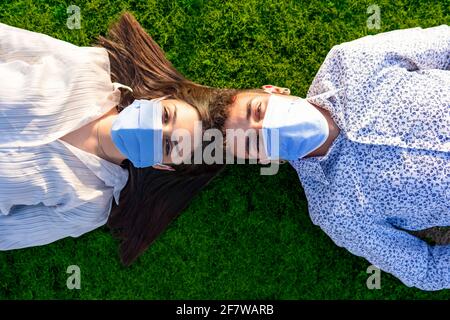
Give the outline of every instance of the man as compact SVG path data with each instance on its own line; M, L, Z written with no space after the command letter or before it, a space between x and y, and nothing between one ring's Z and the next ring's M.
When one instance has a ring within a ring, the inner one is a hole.
M297 171L308 201L309 213L314 224L319 225L337 244L397 277L406 285L428 290L450 289L450 245L432 246L405 231L450 225L450 26L442 25L428 29L416 28L393 31L365 37L333 47L316 75L305 99L296 97L288 98L276 87L265 87L267 92L251 90L239 92L230 107L226 127L230 133L239 130L255 129L258 142L255 149L246 135L227 137L229 151L239 158L257 158L267 161L288 160ZM239 143L246 148L237 148L235 142L245 139Z

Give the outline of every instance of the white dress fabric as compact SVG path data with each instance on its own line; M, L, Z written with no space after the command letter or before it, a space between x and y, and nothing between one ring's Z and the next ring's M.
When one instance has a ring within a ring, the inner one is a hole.
M79 47L46 35L17 28L0 23L0 251L47 244L68 236L77 237L107 223L113 200L119 203L120 192L128 181L128 171L117 165L76 147L59 138L99 118L119 103L121 87L129 88L121 84L111 82L109 57L106 49L95 47Z

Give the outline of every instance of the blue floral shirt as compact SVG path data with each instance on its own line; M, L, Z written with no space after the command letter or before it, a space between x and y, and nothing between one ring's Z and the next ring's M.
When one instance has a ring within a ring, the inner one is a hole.
M320 226L338 246L344 247L354 254L365 258L372 264L397 277L406 285L428 290L450 288L450 245L440 245L432 246L403 230L420 230L435 226L450 226L450 28L447 24L427 29L415 28L392 31L362 38L335 46L331 49L313 81L307 95L307 100L327 110L341 130L326 155L299 159L290 163L297 171L308 201L308 209L313 223Z

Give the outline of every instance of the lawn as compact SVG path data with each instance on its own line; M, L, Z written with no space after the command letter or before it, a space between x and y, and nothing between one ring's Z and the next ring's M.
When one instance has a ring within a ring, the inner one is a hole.
M260 176L258 165L231 165L202 192L183 213L135 264L126 268L118 260L118 243L105 227L76 238L67 238L46 246L0 253L0 298L5 299L449 299L450 291L426 292L404 286L399 280L386 273L381 273L381 290L369 290L366 285L368 262L336 246L320 228L312 224L308 214L306 198L296 172L286 163L275 176ZM430 1L426 0L376 1L381 11L380 29L367 29L368 8L375 1L361 1L199 0L58 1L0 0L0 22L42 33L82 46L90 46L98 35L106 33L109 24L116 20L122 10L129 10L162 47L173 64L191 80L212 86L246 88L272 84L290 88L293 95L305 96L312 79L332 46L367 35L396 29L420 26L427 27L450 23L450 0ZM81 269L81 290L68 290L66 268L75 264ZM68 5L77 5L81 11L81 29L70 29L66 26Z

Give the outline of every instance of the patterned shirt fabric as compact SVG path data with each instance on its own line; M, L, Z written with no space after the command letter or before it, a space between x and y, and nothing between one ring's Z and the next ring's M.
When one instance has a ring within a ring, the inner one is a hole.
M435 226L450 226L450 27L446 25L429 28L412 28L371 35L335 46L331 49L315 77L307 95L308 101L327 110L340 129L340 133L324 156L302 158L290 162L297 172L308 202L308 210L313 223L319 226L339 247L344 247L355 255L363 257L372 264L400 279L406 286L429 290L450 289L450 245L430 245L404 230L420 230Z
M46 244L68 236L77 237L106 223L114 198L118 205L120 194L128 179L128 171L119 166L78 148L60 139L65 135L100 117L117 105L120 98L120 87L128 88L118 83L111 83L109 58L106 49L93 47L81 47L41 34L13 27L0 23L0 218L0 250L15 249Z

